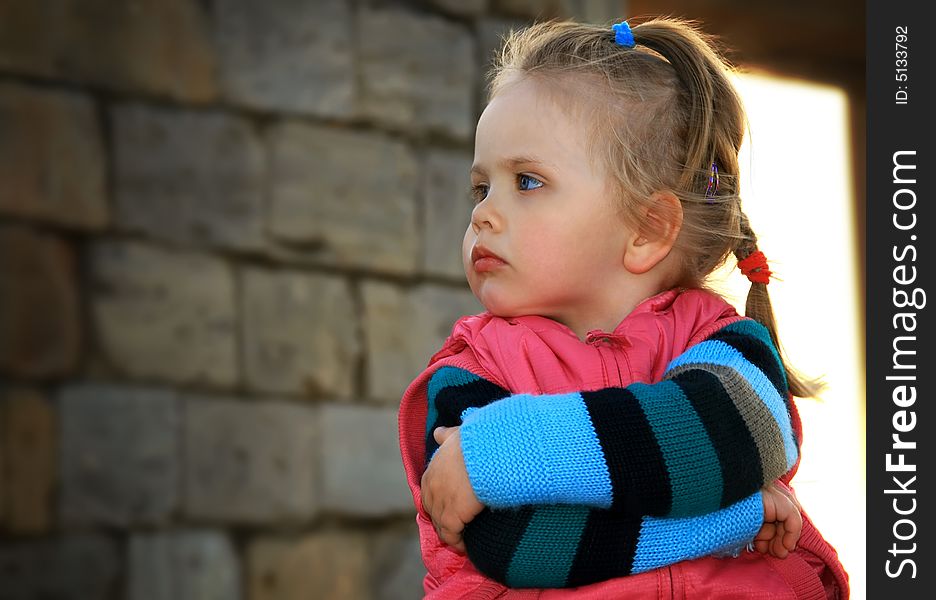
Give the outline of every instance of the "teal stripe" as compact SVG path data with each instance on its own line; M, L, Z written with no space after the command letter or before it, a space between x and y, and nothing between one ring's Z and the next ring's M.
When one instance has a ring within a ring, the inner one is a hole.
M768 347L780 367L780 371L783 378L784 387L788 387L785 369L780 356L772 340L766 327L762 324L752 319L746 319L726 326L723 330L755 337Z
M665 381L651 385L642 383L632 384L629 388L638 399L660 446L669 475L672 492L672 509L668 516L677 517L709 513L719 509L723 490L723 482L720 464L715 450L702 422L680 387L674 381Z
M582 505L542 505L537 507L511 560L507 575L507 584L511 587L559 588L565 586L570 571L590 512L590 508Z
M467 384L482 378L466 370L456 367L444 366L437 370L431 377L428 386L427 396L428 406L426 428L427 433L436 421L438 417L438 412L436 404L436 397L442 388Z

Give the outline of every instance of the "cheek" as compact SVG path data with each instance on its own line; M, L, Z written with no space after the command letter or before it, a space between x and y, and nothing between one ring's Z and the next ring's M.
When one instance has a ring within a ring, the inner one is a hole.
M463 268L466 275L470 281L471 276L470 253L476 237L470 225L469 225L463 238L462 251L462 256Z

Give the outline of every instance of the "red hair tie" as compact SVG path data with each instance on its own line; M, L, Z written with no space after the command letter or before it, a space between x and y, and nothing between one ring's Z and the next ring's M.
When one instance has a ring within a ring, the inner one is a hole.
M744 259L738 262L738 265L744 275L753 283L759 283L768 284L771 273L767 265L767 260L764 254L759 250L752 253Z

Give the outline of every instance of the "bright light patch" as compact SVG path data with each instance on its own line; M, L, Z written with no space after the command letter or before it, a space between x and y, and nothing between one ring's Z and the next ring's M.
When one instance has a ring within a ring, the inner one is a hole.
M865 392L863 316L859 314L861 295L850 160L846 95L839 89L800 81L744 74L736 79L751 124L741 153L742 203L776 278L768 285L784 352L794 367L808 376L821 376L828 386L819 400L802 399L797 402L804 426L803 460L793 484L805 509L824 536L835 547L851 579L852 598L865 598ZM731 258L713 277L711 282L743 313L749 283L736 268Z

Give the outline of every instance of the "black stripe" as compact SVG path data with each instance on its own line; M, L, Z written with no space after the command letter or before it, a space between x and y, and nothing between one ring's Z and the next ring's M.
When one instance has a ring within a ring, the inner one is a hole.
M438 392L435 401L438 416L436 420L428 429L426 433L426 459L427 463L434 452L438 449L438 445L433 437L433 430L438 426L452 427L461 425L461 414L468 407L481 407L511 395L508 391L493 383L484 379L479 379L468 383L444 387Z
M612 508L636 515L667 515L672 508L672 494L669 476L662 452L639 402L629 390L621 388L608 388L581 394L600 442L611 479L613 496Z
M726 507L752 494L763 485L763 467L757 444L750 430L718 376L702 369L693 369L679 374L672 379L681 388L702 422L718 457L722 473L723 488L721 507Z
M469 383L443 387L437 394L435 403L438 414L436 426L457 426L461 424L461 414L468 407L481 407L510 395L508 391L495 384L483 379L479 379Z
M781 398L787 398L788 391L784 383L783 366L779 364L770 348L761 340L753 336L722 329L706 339L721 341L731 346L740 352L746 360L754 365L764 373L776 389Z
M526 506L517 509L493 510L486 508L467 524L463 532L463 538L468 556L474 566L484 575L506 585L507 575L513 556L521 541L534 511L533 506Z
M590 513L567 582L568 587L580 586L630 574L636 550L641 524L641 517L614 511L594 509Z

